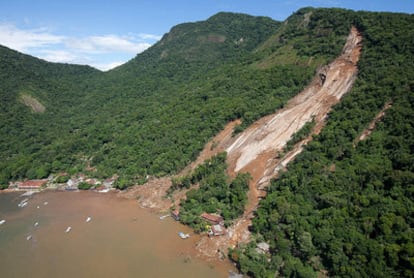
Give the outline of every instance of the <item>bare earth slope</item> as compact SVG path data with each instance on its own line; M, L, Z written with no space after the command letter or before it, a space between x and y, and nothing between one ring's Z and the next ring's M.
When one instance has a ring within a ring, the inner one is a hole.
M321 69L307 88L290 100L286 107L274 114L260 119L235 138L228 136L217 143L216 152L224 150L228 153L229 174L233 176L239 172L249 172L253 178L250 184L249 199L244 215L228 229L229 233L225 236L214 238L203 238L198 245L198 250L207 256L215 256L218 250L226 251L228 247L232 247L239 243L248 241L249 237L248 227L251 223L252 211L258 206L259 198L264 196L259 193L258 188L266 187L272 178L303 149L300 147L312 138L308 138L297 144L293 150L285 155L283 159L277 159L278 155L292 136L308 122L314 118L316 125L312 133L318 133L324 124L324 120L333 105L339 102L342 96L349 91L357 75L357 64L360 54L362 37L354 26L350 32L341 55L328 65Z
M276 113L260 119L236 137L232 137L232 131L237 122L232 122L209 143L205 147L196 161L188 166L181 174L185 174L192 170L205 160L221 152L226 150L229 169L229 175L234 176L239 172L249 172L253 178L250 183L248 199L244 214L229 228L227 235L213 238L203 237L197 244L197 248L203 256L214 258L227 252L228 247L233 247L250 239L249 227L253 216L253 211L257 208L260 199L266 192L259 190L268 187L271 179L277 176L278 172L282 169L301 152L302 146L311 140L311 136L296 144L294 148L279 159L278 155L292 136L313 118L316 123L312 133L317 135L323 127L324 121L332 106L339 102L342 96L350 90L357 75L357 64L360 55L362 37L356 28L352 27L341 55L328 65L320 69L309 86L289 101L285 107ZM145 186L134 187L120 194L126 197L137 198L141 206L158 210L166 210L173 205L179 205L180 199L184 197L186 191L176 192L172 199L165 198L166 192L171 185L171 180L164 178L159 179L151 179Z
M329 65L321 69L310 85L288 103L287 107L281 110L277 113L261 119L240 135L234 143L230 145L227 149L229 160L234 167L234 171L238 172L248 168L249 164L256 164L258 158L270 151L281 150L294 133L296 133L306 122L311 121L314 116L317 122L322 121L329 111L332 105L336 104L340 99L351 87L356 77L357 70L356 63L358 60L360 50L359 43L361 39L354 27L349 36L342 55L336 59Z

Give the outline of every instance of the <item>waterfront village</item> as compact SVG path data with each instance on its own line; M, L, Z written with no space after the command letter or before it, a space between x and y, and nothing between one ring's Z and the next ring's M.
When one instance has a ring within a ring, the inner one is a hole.
M100 180L95 178L88 178L85 174L81 173L71 176L66 173L61 173L55 176L52 175L47 178L43 179L28 180L18 181L14 181L9 183L8 190L13 191L23 191L38 192L46 189L50 189L71 191L75 191L81 189L90 190L94 190L98 192L105 193L114 190L114 184L119 176L114 175L113 177L104 180Z
M100 180L96 178L91 178L82 173L70 176L68 173L61 173L56 175L52 175L44 179L36 179L10 182L7 190L12 191L26 191L28 195L48 189L67 191L90 190L102 193L116 190L114 185L118 178L117 174L108 179ZM209 223L208 236L212 237L226 235L227 232L224 224L224 220L220 215L216 214L203 213L199 216L208 223ZM180 219L180 213L178 209L172 210L170 215L174 220L179 221ZM186 234L180 235L184 239L190 236Z
M44 179L18 181L10 182L7 190L12 191L24 191L26 192L22 195L29 196L34 193L49 189L67 191L77 191L83 189L92 190L97 192L104 193L111 191L115 191L115 183L118 178L117 174L111 177L103 180L88 177L82 173L70 176L66 173L59 173L61 174ZM223 217L219 214L203 212L200 216L207 224L207 233L208 237L213 237L226 236L228 233L225 226ZM256 246L256 252L262 254L268 254L270 247L268 243L262 242ZM169 214L160 217L161 220L167 217L170 217L177 221L180 221L180 213L179 209L172 209ZM191 235L181 232L177 233L181 239L188 239ZM19 207L24 207L27 203L27 198L19 204ZM66 229L66 233L70 232L71 228L70 226ZM6 221L1 219L0 224L1 225ZM31 240L31 235L28 235L27 240ZM86 222L90 221L92 217L88 217ZM232 276L236 278L241 276Z
M103 193L116 190L115 186L118 179L117 174L107 179L100 179L89 177L85 174L81 173L70 175L67 173L60 173L58 174L47 177L49 178L18 181L10 182L7 191L26 191L25 195L29 195L33 193L48 189L66 191L92 190L96 192ZM228 232L225 226L223 217L221 215L213 213L208 213L204 212L200 216L206 224L207 235L210 237L226 236ZM179 207L176 209L172 209L169 214L159 217L163 219L168 216L179 222L180 218ZM267 253L268 247L258 248L258 251ZM183 233L178 235L185 240L189 235Z

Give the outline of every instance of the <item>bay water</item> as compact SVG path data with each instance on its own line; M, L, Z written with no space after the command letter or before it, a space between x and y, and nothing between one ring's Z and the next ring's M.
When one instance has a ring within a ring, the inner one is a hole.
M139 207L136 201L118 197L115 193L75 192L47 191L29 196L21 196L23 192L9 193L0 193L0 220L6 220L0 227L0 277L147 277L228 277L228 270L234 270L231 264L226 261L207 262L198 258L194 247L199 238L188 228L168 217L162 220L155 214ZM179 232L189 233L191 237L184 240L177 236ZM18 206L25 198L29 199L24 207Z

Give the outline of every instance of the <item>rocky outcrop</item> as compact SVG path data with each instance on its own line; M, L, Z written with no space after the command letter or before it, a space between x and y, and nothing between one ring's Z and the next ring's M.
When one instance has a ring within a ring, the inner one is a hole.
M322 86L323 86L326 80L326 77L329 70L329 65L325 65L327 66L324 66L318 70L318 75L320 80L319 81L319 85Z

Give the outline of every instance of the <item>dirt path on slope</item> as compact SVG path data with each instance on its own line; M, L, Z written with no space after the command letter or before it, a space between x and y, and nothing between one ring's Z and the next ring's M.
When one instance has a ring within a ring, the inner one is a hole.
M260 119L236 137L221 141L216 149L225 149L228 154L229 174L234 177L237 172L249 172L253 178L250 184L248 196L248 203L243 216L236 221L233 226L229 227L227 236L212 238L202 238L196 247L203 255L213 257L226 252L228 247L233 247L240 243L247 242L250 238L249 228L253 214L265 192L260 190L267 187L271 179L277 176L278 172L282 169L301 152L302 146L312 139L311 136L298 143L293 150L284 155L282 159L278 158L289 139L308 122L313 119L316 123L313 133L319 133L324 124L324 120L333 105L339 102L342 96L351 89L357 75L357 64L360 54L362 37L355 27L352 27L341 55L328 65L320 69L309 86L288 102L285 108L272 115Z
M385 115L386 110L387 110L392 107L392 105L391 101L390 101L386 103L382 109L374 118L367 127L356 140L354 143L354 146L359 142L365 139L372 133L375 128L377 123L382 120L382 119Z

